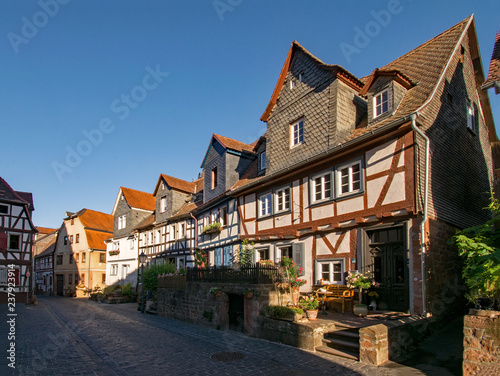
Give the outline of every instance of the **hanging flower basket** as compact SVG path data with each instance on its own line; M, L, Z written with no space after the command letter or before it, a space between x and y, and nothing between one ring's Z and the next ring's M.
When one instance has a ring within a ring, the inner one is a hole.
M112 250L108 252L110 256L118 255L120 252L119 250Z

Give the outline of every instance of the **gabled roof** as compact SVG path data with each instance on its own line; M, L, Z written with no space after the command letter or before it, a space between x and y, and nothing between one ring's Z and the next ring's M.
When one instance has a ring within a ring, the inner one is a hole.
M208 147L203 159L201 166L203 168L207 158L210 148L214 142L218 142L224 149L229 150L227 149L234 151L238 153L255 154L254 147L258 140L257 140L251 144L247 144L240 141L219 135L214 133L211 139Z
M108 234L104 232L85 229L85 233L89 249L98 250L106 250L106 246L105 241L108 237L109 239L109 234Z
M379 76L386 76L393 77L393 79L407 89L411 88L416 85L411 79L401 72L397 70L391 69L393 70L385 70L376 68L372 73L367 79L365 83L359 94L364 96L375 81Z
M164 181L170 188L178 190L184 192L194 194L198 192L203 189L203 178L199 178L191 182L190 182L177 178L165 174L161 174L157 182L153 195L156 196L158 190L161 182Z
M112 233L114 226L114 218L112 215L84 208L69 218L79 217L81 222L85 229L91 229L95 230L108 232Z
M489 71L488 76L486 80L482 85L482 89L488 89L495 85L495 90L496 94L500 94L500 31L498 31L496 35L495 42L490 63Z
M341 78L352 86L359 90L363 87L363 82L351 73L339 65L332 65L326 64L308 51L295 40L291 45L276 85L270 100L260 120L267 122L272 111L277 102L278 97L280 93L291 65L294 54L299 50L301 51L318 64L322 68L330 71L336 76Z
M38 258L47 256L54 253L56 244L55 241L56 239L54 238L52 242L48 244L44 250L39 254L34 256L34 258Z
M60 229L57 229L41 227L38 226L37 229L39 234L41 235L45 235L50 234L59 230Z
M0 176L0 199L16 202L24 204L28 204L28 208L34 211L32 194L27 192L14 191L10 185Z
M156 201L155 196L149 193L128 188L124 187L120 187L118 195L116 199L112 214L114 215L120 200L123 195L128 205L132 208L150 211L154 211L156 206Z

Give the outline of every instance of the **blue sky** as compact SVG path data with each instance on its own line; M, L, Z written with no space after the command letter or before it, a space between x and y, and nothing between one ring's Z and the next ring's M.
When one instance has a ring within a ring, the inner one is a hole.
M197 178L212 132L250 143L265 132L265 124L259 120L269 100L292 41L296 40L325 63L340 65L359 77L367 75L474 13L484 69L486 75L496 32L500 27L500 3L496 0L415 1L405 0L373 1L215 0L135 0L52 0L28 1L0 0L0 93L0 137L2 141L0 175L16 190L33 192L35 202L34 223L39 226L59 227L66 211L76 211L84 207L110 213L120 186L152 192L161 172L187 180ZM500 97L489 92L498 131L500 120ZM355 44L356 31L368 28L371 34L361 47ZM358 49L348 54L342 50L348 45Z

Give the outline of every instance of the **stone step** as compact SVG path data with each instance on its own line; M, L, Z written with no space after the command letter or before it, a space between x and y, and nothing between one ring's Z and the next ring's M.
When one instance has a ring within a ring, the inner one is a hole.
M358 361L359 360L359 356L357 356L353 353L347 351L343 351L339 350L326 346L319 346L314 349L318 351L346 358Z
M344 340L335 338L327 339L325 338L321 341L326 344L328 345L326 346L338 348L339 347L345 347L351 349L359 350L359 343L358 341Z
M325 333L325 337L329 337L327 338L334 337L345 337L352 338L358 340L360 339L359 331L341 330L336 330L336 331Z

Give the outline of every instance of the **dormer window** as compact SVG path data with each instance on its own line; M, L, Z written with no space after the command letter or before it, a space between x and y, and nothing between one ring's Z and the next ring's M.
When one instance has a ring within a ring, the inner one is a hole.
M290 125L290 130L291 148L292 148L299 145L304 143L304 119L302 119Z
M118 217L118 230L123 229L126 227L126 215L123 215Z
M291 79L290 82L290 88L291 90L294 89L295 85L295 83L293 79Z
M167 209L167 200L166 196L165 196L161 198L160 203L160 208L161 212L165 212Z
M383 91L374 96L373 100L374 114L374 118L379 116L389 111L389 90L387 89Z
M475 118L475 110L473 102L469 99L467 97L467 126L470 130L474 132L475 130L475 126L476 122Z
M266 169L266 151L262 151L259 155L259 170L261 170L261 171Z

